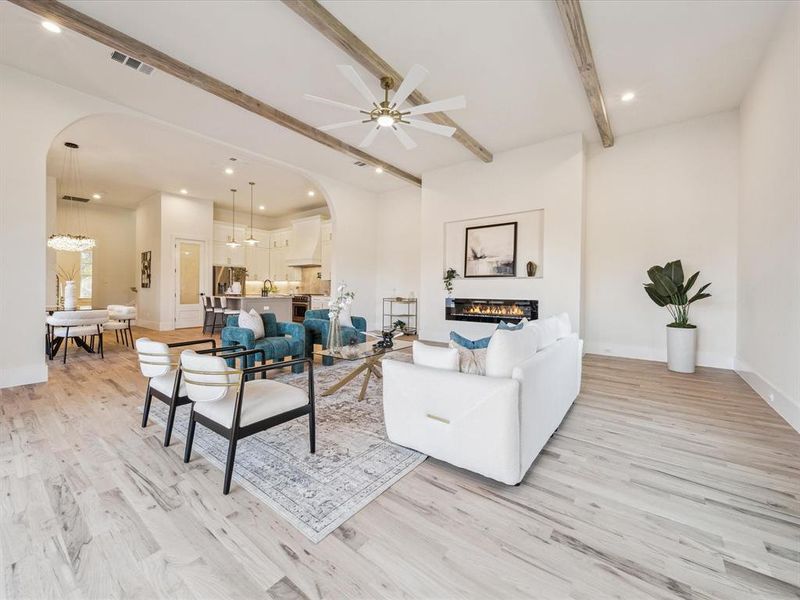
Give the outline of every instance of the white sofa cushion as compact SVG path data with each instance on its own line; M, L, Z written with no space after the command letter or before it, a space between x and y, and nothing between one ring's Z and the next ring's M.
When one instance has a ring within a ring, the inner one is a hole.
M531 326L518 330L495 330L487 349L486 360L486 375L490 377L510 377L514 367L536 353L539 343L539 328Z
M253 331L255 339L260 339L265 337L264 325L261 317L254 309L250 309L249 313L242 310L239 313L238 323L239 327Z
M256 379L245 383L244 395L239 426L246 426L306 405L308 401L307 393L299 388L273 380ZM232 427L236 397L239 388L231 387L227 394L222 399L210 402L197 402L194 406L194 411L227 428Z
M538 348L540 350L548 347L559 339L559 334L560 328L558 320L554 317L548 317L546 318L530 322L527 328L535 329L539 331Z
M472 349L464 347L451 340L449 346L458 351L459 359L459 372L480 375L485 375L486 369L486 358L487 348L474 348Z
M412 351L413 359L414 364L434 368L455 371L459 371L459 351L453 348L430 346L418 341L413 341Z

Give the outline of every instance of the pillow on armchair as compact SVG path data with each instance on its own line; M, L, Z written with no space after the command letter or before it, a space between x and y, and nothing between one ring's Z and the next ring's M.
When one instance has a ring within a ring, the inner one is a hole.
M253 308L248 312L241 310L238 317L238 326L253 331L256 340L266 337L265 336L264 324L260 315Z

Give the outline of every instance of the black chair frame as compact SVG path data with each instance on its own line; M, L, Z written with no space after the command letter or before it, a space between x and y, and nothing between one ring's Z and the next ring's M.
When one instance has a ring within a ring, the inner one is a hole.
M135 348L135 340L132 333L131 324L133 318L119 318L114 320L116 320L121 322L124 321L127 323L127 328L119 330L115 329L116 342L120 344L120 333L122 333L122 344L127 347L130 343L130 348Z
M171 396L169 396L152 387L149 378L145 398L141 427L146 428L150 410L152 398L154 397L163 402L169 407L169 411L165 430L164 447L169 446L177 407L191 402L187 396L179 396L178 392L180 388L181 374L180 365L176 365L177 371ZM242 345L235 345L224 347L217 347L215 339L201 339L167 344L168 348L173 348L210 343L213 347L196 351L200 354L213 354L235 350L244 349Z
M232 427L228 428L195 412L193 403L191 410L184 455L184 462L188 463L191 458L191 452L196 423L200 423L209 429L229 440L229 444L223 483L223 494L227 495L230 490L237 443L241 439L268 429L305 415L309 415L309 433L310 453L315 454L315 400L313 370L313 360L309 358L302 358L283 362L279 362L242 369L240 382L234 408L234 415ZM285 368L302 363L308 365L308 404L243 427L239 425L244 395L248 376L261 374L264 379L268 370ZM261 350L256 349L234 353L242 357ZM234 355L226 355L227 359ZM240 362L245 363L244 357Z
M63 360L63 364L66 364L67 354L67 348L71 339L75 344L90 353L95 353L94 346L94 338L98 337L98 349L102 358L104 358L103 332L101 324L96 325L97 333L89 336L77 337L69 338L69 332L70 326L64 326L66 329L64 337L54 335L55 327L47 323L47 332L46 337L49 361L54 359L62 343L64 344ZM90 345L85 342L84 337L90 337Z

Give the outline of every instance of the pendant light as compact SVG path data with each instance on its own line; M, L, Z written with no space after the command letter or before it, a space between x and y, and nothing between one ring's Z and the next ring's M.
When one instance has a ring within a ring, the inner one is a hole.
M250 222L250 237L243 241L250 246L256 246L260 241L253 237L253 213L254 191L255 182L249 182L251 194L251 199Z
M85 235L85 216L83 212L82 204L89 201L81 193L81 180L77 154L78 145L70 141L64 144L67 149L63 159L61 176L59 180L61 193L56 195L69 203L64 205L64 217L63 222L67 233L55 233L48 237L47 246L58 251L81 252L95 248L96 240Z
M225 244L232 248L236 248L242 245L236 241L235 234L235 197L236 189L231 189L232 195L232 233L231 240Z

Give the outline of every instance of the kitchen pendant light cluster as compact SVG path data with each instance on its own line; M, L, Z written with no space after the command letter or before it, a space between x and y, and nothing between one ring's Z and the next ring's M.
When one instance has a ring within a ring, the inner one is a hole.
M230 190L232 193L232 233L231 240L226 243L227 246L233 248L237 248L242 245L236 241L235 232L235 195L237 190L234 188Z
M55 233L48 237L47 246L58 251L79 252L90 250L96 246L95 239L85 235L85 215L81 205L89 200L82 196L80 171L77 154L78 144L71 142L65 142L67 150L65 154L59 183L61 187L61 193L57 196L71 203L65 205L65 216L63 220L67 233Z
M251 199L250 222L250 237L243 241L250 246L256 246L260 241L253 237L253 214L254 192L254 182L249 182L251 194Z

